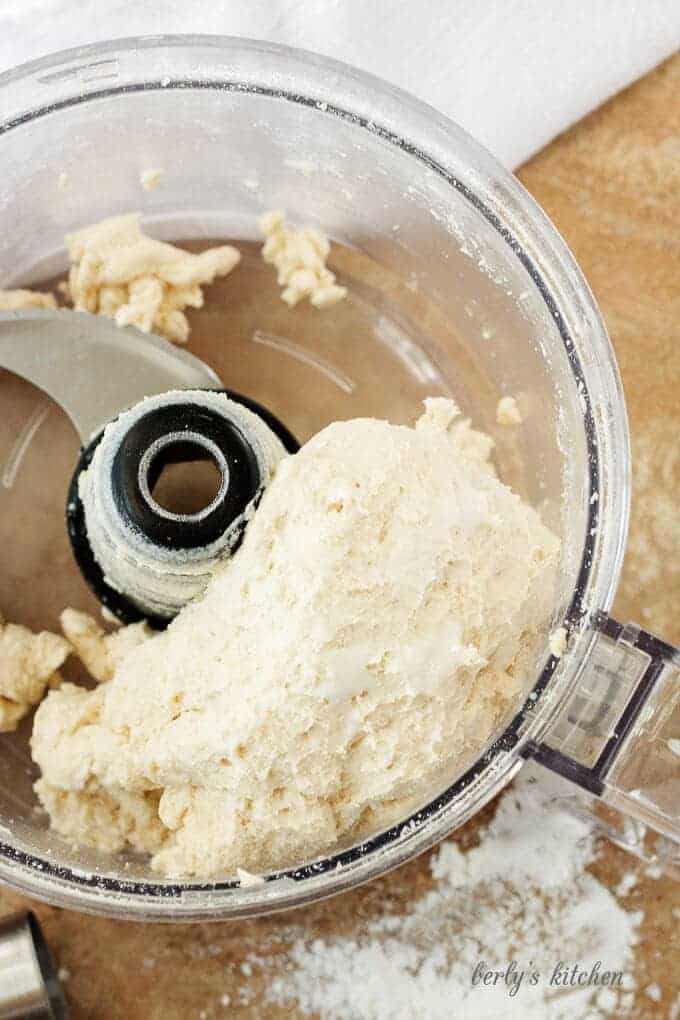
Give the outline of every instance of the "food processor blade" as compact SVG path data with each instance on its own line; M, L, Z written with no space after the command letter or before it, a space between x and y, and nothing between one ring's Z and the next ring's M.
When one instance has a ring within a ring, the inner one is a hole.
M33 310L0 315L0 365L44 390L64 409L78 432L82 447L66 499L66 521L73 552L83 577L105 607L126 624L143 618L160 629L203 587L215 562L236 549L245 528L252 503L255 507L278 459L300 445L276 417L255 401L223 389L217 375L204 362L156 336L117 326L112 320L80 312ZM194 462L212 460L220 474L220 490L202 509L187 514L158 504L152 492L164 467L175 462ZM81 485L94 457L92 484ZM109 423L115 427L112 435L102 429Z
M104 425L125 409L145 397L177 389L219 389L222 385L216 373L199 359L156 336L143 333L132 327L121 328L108 318L67 310L31 310L0 314L0 368L5 368L26 379L44 391L62 407L73 423L84 445Z

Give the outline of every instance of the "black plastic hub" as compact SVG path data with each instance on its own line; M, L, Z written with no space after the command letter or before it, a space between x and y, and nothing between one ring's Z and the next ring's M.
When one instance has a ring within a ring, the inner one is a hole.
M114 499L122 519L145 535L154 544L176 549L198 548L216 541L244 511L260 487L261 479L256 458L244 436L236 426L211 409L186 402L157 408L138 420L127 433L114 458L112 469L112 486ZM223 479L217 496L203 511L189 515L179 515L165 511L153 498L152 492L164 465L183 460L213 459Z
M241 431L232 423L210 409L189 401L152 409L131 427L115 456L112 471L113 494L119 512L130 524L143 532L152 543L166 548L189 549L207 545L219 538L242 513L255 496L261 481L255 455ZM122 594L108 585L91 549L87 534L84 509L78 491L79 475L88 467L103 434L103 429L81 452L68 492L66 514L67 528L75 558L86 581L103 605L125 624L146 618L157 629L163 629L170 622L162 617L149 617ZM185 515L168 512L153 499L153 489L165 465L174 462L212 458L221 474L220 488L212 502L201 511ZM257 414L280 439L289 454L300 449L297 440L274 415L254 401L228 390L222 390L228 397ZM235 538L238 545L243 533Z

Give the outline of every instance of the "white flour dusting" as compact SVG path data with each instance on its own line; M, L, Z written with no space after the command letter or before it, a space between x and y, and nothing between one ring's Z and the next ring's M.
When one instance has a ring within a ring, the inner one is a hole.
M305 940L302 928L290 949L285 972L267 980L269 1001L295 1010L297 1014L318 1014L322 1020L451 1020L600 1020L609 1015L630 1016L633 1005L633 951L642 914L625 912L608 889L584 869L594 855L594 838L588 823L571 815L560 801L565 785L538 770L525 769L513 790L505 794L479 846L463 854L453 840L443 844L430 860L434 887L413 904L406 916L384 915L342 938ZM580 973L623 972L619 985L562 986L577 964ZM495 983L472 982L475 970L502 972ZM556 967L562 963L560 984L551 983Z

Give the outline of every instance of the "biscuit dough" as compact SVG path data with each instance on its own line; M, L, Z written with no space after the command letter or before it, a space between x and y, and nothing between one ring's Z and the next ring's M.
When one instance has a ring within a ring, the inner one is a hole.
M134 325L144 332L156 331L175 343L185 343L189 335L189 324L183 310L188 307L198 308L203 306L203 286L213 282L215 277L227 275L240 261L240 252L228 245L212 248L197 254L187 252L171 244L149 238L141 229L137 213L108 218L65 237L65 242L71 266L68 281L68 293L75 309L111 317L119 326Z
M559 627L552 632L549 637L549 646L551 654L557 658L561 658L566 649L568 636L567 631L565 627Z
M19 722L42 697L46 688L58 686L60 682L58 670L70 653L71 648L67 640L58 635L46 631L35 633L23 626L7 622L0 613L0 732L7 732L15 729Z
M164 173L163 169L155 168L150 168L141 172L140 177L140 183L143 189L148 192L154 191L158 186Z
M51 309L57 307L56 298L50 293L46 293L24 289L15 289L13 290L0 290L0 311L14 311L38 308Z
M202 596L187 605L166 630L129 651L109 681L90 692L69 684L49 693L36 714L31 751L43 774L35 788L57 831L77 841L110 850L128 846L153 853L153 867L162 873L206 876L243 869L253 872L313 857L392 822L423 801L479 753L526 686L536 640L549 620L559 543L534 512L496 478L487 461L492 441L471 429L449 400L426 400L426 411L413 429L371 419L337 422L322 430L295 455L281 461L236 555L219 566Z
M309 227L296 231L286 226L283 213L279 211L270 211L259 218L259 226L266 239L262 251L263 260L276 268L278 284L282 287L281 297L284 302L293 307L306 297L316 308L323 308L337 303L347 295L347 288L335 284L336 277L325 265L330 252L330 244L326 236L316 229Z
M68 607L61 613L60 622L64 635L92 677L99 682L107 682L113 677L115 670L129 651L152 636L154 632L145 621L121 627L107 634L91 615Z
M497 423L504 426L511 426L523 424L523 419L515 398L511 396L505 396L500 399L497 406L496 415Z

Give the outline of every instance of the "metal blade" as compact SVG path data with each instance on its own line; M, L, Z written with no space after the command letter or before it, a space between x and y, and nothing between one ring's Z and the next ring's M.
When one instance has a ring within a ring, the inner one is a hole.
M223 386L215 372L197 358L154 335L146 334L132 327L120 328L109 318L66 310L29 310L0 314L0 368L5 368L26 379L44 391L64 409L84 442L122 411L147 396L178 389L197 388L219 389Z

